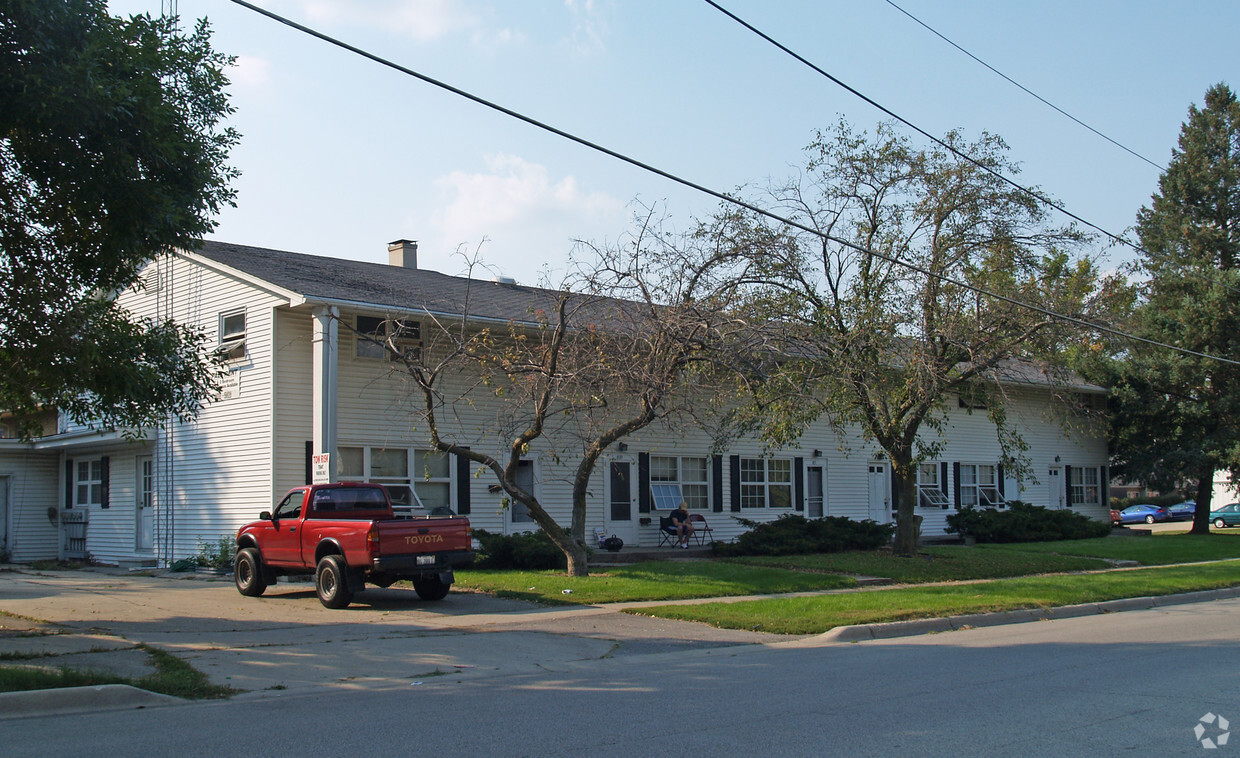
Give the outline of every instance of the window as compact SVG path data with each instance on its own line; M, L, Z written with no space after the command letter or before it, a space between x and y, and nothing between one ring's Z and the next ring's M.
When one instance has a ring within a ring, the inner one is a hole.
M361 357L381 359L387 357L395 361L396 357L388 348L390 347L403 352L413 351L412 357L417 357L417 352L420 348L420 322L364 316L358 316L356 322L356 356ZM392 338L388 340L389 328L393 331ZM371 340L379 340L378 344Z
M219 335L219 345L216 351L229 361L242 360L246 355L246 316L244 311L220 314Z
M304 490L298 489L291 492L283 499L274 512L273 517L278 520L281 519L297 519L300 515L305 493Z
M948 500L942 488L942 483L940 479L940 466L936 463L920 463L918 469L917 487L918 491L918 504L923 507L944 507L948 504Z
M757 508L761 507L780 508L790 507L792 503L792 463L790 459L740 458L740 504L742 508Z
M436 451L412 450L404 448L339 447L337 451L337 474L340 480L380 483L385 486L396 510L407 512L413 509L424 509L430 512L451 509L452 478L448 454Z
M80 460L76 462L75 488L74 507L102 506L103 500L103 463L101 458L90 460Z
M706 457L683 456L685 457L651 455L650 460L650 480L654 509L659 510L675 510L683 500L690 509L707 509L709 505L708 472L708 461Z
M1071 505L1100 505L1099 469L1095 467L1072 467L1070 474Z
M969 506L992 507L1003 505L1004 501L998 490L997 469L996 465L982 464L960 464L960 506Z

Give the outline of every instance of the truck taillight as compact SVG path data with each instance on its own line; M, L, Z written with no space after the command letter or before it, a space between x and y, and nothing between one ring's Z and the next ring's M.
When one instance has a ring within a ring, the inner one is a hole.
M367 533L366 543L368 552L372 556L377 556L379 553L379 532L376 525L372 525Z

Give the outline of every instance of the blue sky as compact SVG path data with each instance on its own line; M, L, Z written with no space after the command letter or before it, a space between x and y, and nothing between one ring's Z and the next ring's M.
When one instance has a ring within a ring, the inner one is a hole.
M627 229L635 203L662 204L682 229L712 212L718 202L335 48L224 0L178 0L182 19L209 18L217 50L237 56L230 89L242 140L231 160L239 170L237 207L221 213L215 239L358 260L386 261L388 240L418 239L420 266L454 274L465 270L457 249L476 250L494 271L533 284L542 269L562 270L575 239L614 240ZM883 114L766 43L700 0L255 0L257 4L430 76L721 192L790 176L815 132L843 117L857 127L872 128ZM982 2L977 0L897 0L900 6L1020 83L1129 148L1165 166L1190 105L1219 80L1240 88L1240 4L1227 0ZM984 130L1003 136L1023 168L1019 181L1039 186L1078 215L1113 232L1125 230L1156 188L1158 170L1083 129L960 53L882 0L815 2L725 0L722 5L840 79L933 135L958 127L970 139ZM161 12L158 0L111 0L113 13ZM1111 251L1111 266L1129 256Z

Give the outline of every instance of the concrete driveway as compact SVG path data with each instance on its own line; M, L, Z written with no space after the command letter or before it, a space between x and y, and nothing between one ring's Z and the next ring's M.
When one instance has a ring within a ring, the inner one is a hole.
M699 624L637 616L602 607L582 606L555 608L478 594L453 592L443 601L425 603L411 589L368 589L346 610L328 610L319 603L310 583L282 581L260 598L241 597L229 577L209 578L171 574L144 576L113 570L38 571L10 566L0 577L0 654L48 656L30 662L109 670L136 678L150 672L147 654L134 646L143 643L171 652L207 674L214 683L252 692L334 685L354 688L372 683L417 682L427 677L516 671L548 664L790 640L782 635L716 629Z

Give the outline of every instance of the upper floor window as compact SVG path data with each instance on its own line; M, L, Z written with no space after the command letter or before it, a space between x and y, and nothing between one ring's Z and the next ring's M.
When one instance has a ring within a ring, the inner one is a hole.
M705 509L709 508L708 461L706 457L690 456L659 456L651 455L650 460L650 479L654 508L658 510L675 510L682 501L691 509Z
M233 312L221 314L219 320L219 345L216 351L229 361L242 360L246 355L246 315L244 311Z
M740 504L742 508L756 508L760 507L785 508L792 506L792 461L787 459L740 458Z
M395 360L397 356L392 351L415 351L413 357L416 357L416 352L420 347L420 323L416 321L365 316L358 316L356 320L356 356L381 359L385 357Z

